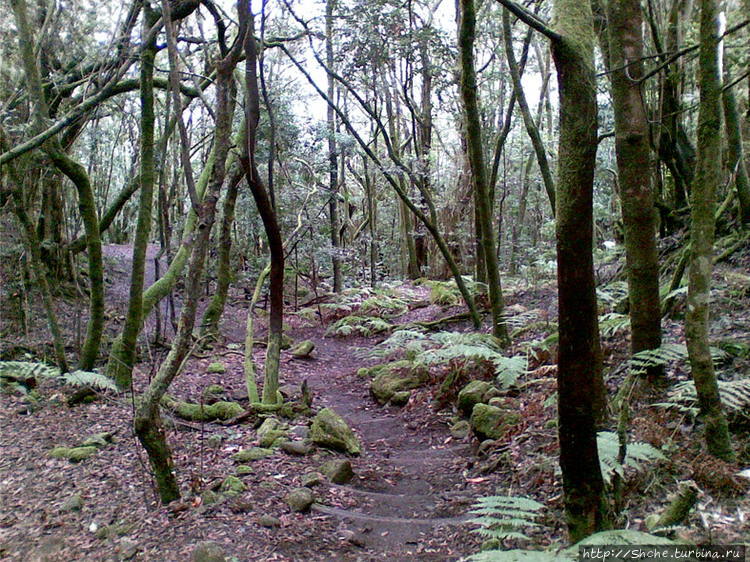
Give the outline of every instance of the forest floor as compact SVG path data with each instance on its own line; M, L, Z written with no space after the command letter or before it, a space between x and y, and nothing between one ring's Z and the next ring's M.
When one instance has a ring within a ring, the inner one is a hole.
M95 402L68 408L59 383L45 380L37 389L41 399L33 403L20 393L0 396L0 560L189 560L201 541L217 542L229 560L457 560L478 550L482 539L465 520L476 499L493 494L528 496L546 504L537 527L529 531L534 549L565 544L560 484L557 463L556 408L549 400L555 389L554 347L537 347L532 355L526 342L544 340L554 329L556 295L553 281L534 280L533 285L519 280L505 284L509 321L518 334L508 354L525 354L530 363L517 388L504 397L521 413L521 420L500 439L481 445L473 435L458 438L449 430L458 417L450 402L435 408L438 379L414 391L405 407L381 406L370 396L370 380L357 371L379 361L363 354L386 336L326 336L332 318L286 314L286 332L294 341L312 340L316 349L309 358L299 359L282 352L281 382L286 396L296 398L305 380L313 395L313 409L332 408L348 422L362 443L363 453L355 458L321 448L299 457L276 449L273 455L253 462L240 477L246 489L234 497L206 494L238 470L233 454L257 444L257 420L234 424L188 422L164 413L184 500L163 507L158 504L143 452L132 433L133 396L104 393ZM663 400L663 391L653 390L633 399L631 438L669 449L668 459L645 471L627 473L622 525L645 531L645 516L662 511L681 480L694 479L702 491L696 508L678 534L692 543L732 544L750 537L750 503L745 482L734 474L750 464L748 424L734 424L739 463L728 466L703 455L698 429L685 415L650 405ZM234 287L224 316L220 340L193 353L169 391L177 398L198 403L206 386L220 384L231 399L246 399L242 348L248 300L244 289ZM716 276L718 314L711 334L715 341L750 342L750 289L747 284L748 255L733 264L720 266ZM6 299L0 324L2 359L23 359L23 351L37 358L48 343L43 320L34 301L24 330ZM328 459L349 459L356 476L345 486L323 482L312 488L316 502L309 513L292 513L283 499ZM108 333L117 334L124 312L129 274L129 248L121 246L107 246ZM462 308L430 304L427 287L404 284L392 290L409 303L409 311L390 321L398 324L438 319L462 312ZM608 384L613 393L622 381L628 344L627 330L603 337ZM114 434L114 440L85 461L76 464L47 455L54 446L72 446L101 431ZM136 395L154 373L166 349L144 344L133 384ZM84 316L79 299L59 299L59 309L69 342L74 342ZM289 421L289 434L299 440L308 434L309 416ZM682 342L682 321L665 320L665 341ZM750 360L745 354L724 365L723 372L748 373ZM687 378L685 363L669 367L670 382ZM465 321L447 326L443 330L470 331ZM226 368L224 373L209 373L209 365L219 362ZM259 346L253 354L262 366L264 350ZM155 324L149 323L144 335L151 339ZM261 313L257 333L265 332Z

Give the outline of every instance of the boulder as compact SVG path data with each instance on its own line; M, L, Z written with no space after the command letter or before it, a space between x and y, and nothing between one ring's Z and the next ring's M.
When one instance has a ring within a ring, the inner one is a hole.
M113 434L110 432L102 432L90 436L85 439L81 444L82 447L87 447L92 446L97 448L101 448L113 443Z
M503 437L508 429L520 421L521 417L517 412L497 407L484 404L476 404L473 409L470 420L471 427L477 436L481 439L499 439Z
M288 436L281 421L274 417L268 417L257 430L257 434L260 446L266 448L278 447L282 442L286 440Z
M379 403L384 404L390 402L396 405L402 405L409 401L410 391L421 386L427 382L429 374L425 368L415 367L410 361L399 361L375 367L370 370L378 368L370 387L370 392Z
M257 520L258 524L262 526L267 528L271 528L280 527L281 523L280 519L271 515L264 514L260 516Z
M274 451L271 449L256 447L251 448L238 451L233 457L236 462L241 463L245 463L260 460L272 455Z
M466 416L470 416L475 405L484 402L484 396L493 387L488 381L475 380L470 382L459 391L457 402L458 409Z
M224 387L218 384L212 384L203 389L202 396L205 403L210 404L214 403L220 400L220 398L226 394Z
M163 406L173 411L178 417L192 421L203 421L207 422L217 420L229 420L238 416L245 412L244 408L235 402L219 401L212 404L203 404L184 402L176 399L166 394L161 401Z
M308 487L303 487L292 490L285 498L285 501L293 512L306 512L314 502L314 496Z
M57 447L51 450L49 454L51 457L56 458L67 459L72 462L79 462L87 459L96 453L98 449L94 446L83 446L79 447L74 447L70 448L66 447Z
M286 441L280 444L281 449L288 454L302 456L309 454L312 450L312 446L309 442L305 441Z
M345 484L352 480L354 473L350 461L343 459L334 459L323 464L320 468L320 472L326 476L332 482L336 484Z
M315 344L310 340L305 340L293 346L290 350L291 355L295 358L300 359L304 358L308 358L315 348Z
M451 426L450 431L451 435L454 439L461 440L465 439L471 431L471 427L470 423L466 420L460 420Z
M75 493L64 501L61 506L61 511L79 511L83 508L84 504L82 497L80 493Z
M240 465L236 467L236 474L240 476L251 474L253 474L255 471L251 466L247 465Z
M324 475L319 472L310 472L302 476L301 480L302 486L311 488L320 484L324 482Z
M218 374L222 374L226 372L226 368L224 364L220 362L211 362L206 369L206 373Z
M343 419L330 408L325 408L317 414L313 420L310 431L310 439L315 443L321 446L341 451L354 455L359 455L362 449L359 440Z
M234 476L229 476L224 479L221 485L220 492L230 497L239 495L246 490L246 486L238 477Z
M191 558L191 562L226 562L226 557L223 548L215 542L209 541L205 541L198 544L193 551Z

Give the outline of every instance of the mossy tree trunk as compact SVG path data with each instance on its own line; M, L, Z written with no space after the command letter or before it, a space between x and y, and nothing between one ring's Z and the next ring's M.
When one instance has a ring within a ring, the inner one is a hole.
M743 225L750 225L750 184L743 146L743 139L739 113L733 88L724 89L722 97L725 125L727 136L727 143L728 161L731 171L734 175L734 181L740 208L740 220ZM728 67L729 61L724 62L724 74L727 85L731 82L731 76Z
M267 237L271 256L271 266L269 278L270 290L270 306L268 340L264 370L264 382L262 400L264 404L276 404L278 400L280 357L283 328L284 254L282 238L276 214L257 168L255 157L257 128L260 118L260 98L258 84L258 60L257 45L254 35L254 18L249 5L242 9L241 17L247 20L248 31L244 45L246 59L245 76L246 99L245 108L246 140L241 161Z
M721 80L719 66L718 6L716 0L700 0L699 90L700 94L698 124L698 153L696 173L691 192L691 214L692 222L690 238L691 251L686 319L686 335L688 352L702 417L705 424L705 438L709 452L716 457L730 461L734 459L726 418L721 405L709 344L709 311L711 280L713 265L712 255L715 232L715 193L721 181Z
M486 265L485 271L489 290L493 335L505 343L509 343L507 328L502 314L504 305L496 249L496 239L491 216L486 166L484 160L482 139L473 51L474 45L476 22L475 4L473 0L460 0L460 16L458 40L460 55L460 64L461 72L460 91L464 109L468 155L476 197L483 257Z
M141 107L140 126L140 168L139 175L140 185L138 215L133 243L131 275L127 313L121 336L122 354L115 359L110 360L107 367L108 374L121 390L129 389L132 379L132 371L137 355L137 341L143 321L143 290L145 275L146 255L151 229L151 222L155 176L154 139L155 122L153 80L154 74L154 61L157 49L155 37L147 39L149 31L159 18L159 13L153 10L148 2L144 2L142 38L147 40L141 53L140 76L140 103Z
M86 234L86 247L88 252L89 300L89 318L85 340L81 350L78 367L83 370L92 370L97 359L104 325L104 284L102 251L97 214L93 190L86 170L82 165L66 154L56 136L52 136L43 144L43 149L54 165L73 183L78 195L78 207ZM17 26L19 44L29 95L35 106L33 115L34 129L38 132L44 131L49 117L49 108L45 98L39 69L34 51L32 33L28 20L25 0L13 0L11 3Z
M214 147L216 158L206 195L196 211L196 233L188 265L185 282L185 296L176 334L168 355L145 391L136 409L134 420L135 434L147 452L156 481L160 498L164 504L180 498L179 488L174 472L171 454L161 422L159 411L160 402L179 370L189 350L202 283L201 279L220 192L226 173L226 161L231 145L232 107L230 96L233 73L241 54L242 38L247 29L240 20L240 36L233 49L228 51L221 45L223 57L216 63L216 121ZM168 43L170 49L176 49L171 29L167 25ZM166 21L170 21L167 0L162 3ZM185 167L185 175L191 174L189 163ZM174 63L177 59L175 51L169 59Z
M556 227L559 307L558 398L558 419L564 505L570 541L574 543L609 526L595 432L605 416L606 395L602 375L592 250L593 240L593 183L597 144L597 106L594 67L594 33L591 3L574 0L555 0L553 13L558 27L553 31L537 17L510 0L498 0L509 10L550 39L558 79L560 123L556 204Z
M658 348L661 344L661 316L659 290L659 269L656 246L656 211L650 171L649 125L640 80L643 73L643 51L642 16L640 0L622 0L608 3L608 56L616 131L615 142L625 240L631 326L631 353ZM648 373L653 378L663 374L663 369L654 369ZM602 50L607 49L606 39L602 44Z
M339 210L338 199L339 195L338 182L338 156L336 150L336 126L334 110L329 106L327 110L327 123L329 174L329 199L328 204L329 210L331 254L333 277L333 291L337 293L341 291L343 287L340 249L341 241L339 234ZM326 0L325 15L326 47L326 61L329 68L334 68L333 29L333 12L335 0ZM328 95L332 100L335 96L335 81L329 74L328 79Z

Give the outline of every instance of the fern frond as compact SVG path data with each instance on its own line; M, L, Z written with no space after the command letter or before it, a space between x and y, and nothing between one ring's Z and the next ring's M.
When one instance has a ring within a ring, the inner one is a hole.
M648 368L663 366L672 361L677 361L687 359L688 355L687 347L683 344L667 343L658 348L649 350L645 350L633 355L630 361L630 369L637 373L645 372ZM726 360L728 356L726 352L716 347L711 347L710 350L714 363L719 363Z
M539 526L535 520L544 506L540 503L525 497L495 496L487 496L479 499L470 513L478 515L468 521L480 526L472 531L488 537L502 540L511 538L516 539L529 539L521 530L525 528Z
M363 348L356 351L357 356L364 358L385 358L399 351L404 351L406 355L418 353L423 351L428 339L423 332L416 329L405 329L395 331L384 341L370 348Z
M719 394L721 402L728 414L749 417L748 408L750 408L750 378L732 381L718 381ZM696 416L699 412L697 394L693 380L688 380L675 385L669 392L666 402L653 404L661 407L670 408Z
M118 391L117 387L114 381L108 377L100 373L79 370L62 375L61 378L66 384L73 386L87 386L101 390L105 390Z
M667 459L660 451L646 442L636 442L628 443L625 458L623 463L618 462L619 452L619 439L616 432L597 432L597 445L601 471L605 484L611 484L612 476L617 473L622 478L626 467L638 471L643 471L648 463Z
M326 332L326 336L336 336L343 337L356 334L368 337L373 335L391 330L393 326L388 322L380 318L364 316L350 315L340 319L329 327Z
M11 379L52 378L59 376L60 372L58 368L43 363L35 362L11 361L0 361L0 376L6 376Z
M599 326L602 337L610 337L620 332L630 328L630 315L620 314L612 312L602 315L599 319Z

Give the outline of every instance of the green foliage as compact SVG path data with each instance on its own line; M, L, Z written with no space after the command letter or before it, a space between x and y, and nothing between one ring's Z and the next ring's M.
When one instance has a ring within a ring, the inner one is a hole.
M100 390L117 390L115 383L108 377L97 372L77 371L61 374L58 368L47 365L43 363L14 361L0 361L0 376L4 376L12 380L43 379L56 379L64 384L76 387L89 387Z
M393 326L388 322L380 318L354 315L350 315L340 319L329 327L326 332L326 336L331 336L344 337L352 335L360 335L366 337L391 330Z
M616 281L609 284L596 290L598 300L606 306L610 307L610 308L618 304L619 302L628 297L628 287L626 282L622 281Z
M390 318L402 315L408 311L408 303L403 299L384 293L372 296L363 301L360 306L360 312L367 314Z
M431 290L430 297L431 304L437 304L445 306L453 306L461 304L463 299L454 280L446 281L438 281L426 280L423 285L429 286ZM486 284L474 281L471 277L463 276L462 278L470 294L475 296L480 293L487 293L487 288Z
M472 531L478 533L488 538L500 540L511 539L530 539L523 531L525 528L539 526L535 521L544 505L529 498L523 497L501 496L487 496L479 499L470 513L478 515L468 521L480 526Z
M490 334L471 332L438 332L430 335L414 330L399 330L383 342L360 353L366 357L379 358L389 357L401 350L406 358L418 365L428 366L450 364L459 371L463 371L471 364L491 364L498 382L502 387L507 388L514 385L519 377L526 372L527 366L526 356L505 357L502 353L499 341Z
M688 356L687 347L683 344L667 343L656 349L650 350L645 350L634 355L630 361L630 366L631 370L637 373L641 373L652 367L664 366L671 361L678 361L686 359ZM727 354L723 351L717 348L712 347L711 352L714 362L719 362L727 359Z
M746 417L750 417L750 378L732 381L717 381L721 403L728 415ZM670 390L666 402L654 404L656 406L678 410L693 417L697 416L699 412L698 401L695 386L691 379L677 384Z
M600 332L603 337L611 337L622 331L629 330L630 328L630 319L629 315L612 312L602 315L599 319L599 324Z
M622 464L618 461L620 444L617 433L604 431L597 434L597 442L600 465L603 479L608 486L611 482L613 474L617 474L623 479L625 469L630 468L636 471L644 471L650 463L661 460L666 460L665 456L656 448L646 442L636 442L628 443L626 455Z

